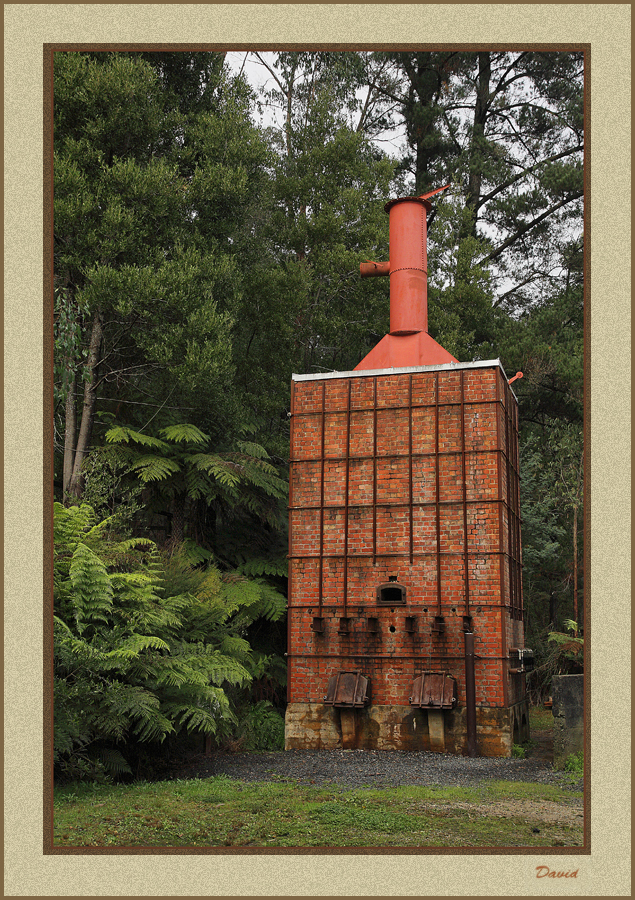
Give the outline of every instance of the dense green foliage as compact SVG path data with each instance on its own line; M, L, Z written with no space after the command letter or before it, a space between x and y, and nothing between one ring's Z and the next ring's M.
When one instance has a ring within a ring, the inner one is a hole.
M54 401L55 491L60 545L56 547L56 667L60 761L84 759L119 748L123 772L127 747L193 730L259 747L265 732L279 745L284 681L284 622L278 604L286 589L286 503L289 385L292 373L352 369L389 329L388 280L359 280L359 262L388 257L387 199L451 184L435 201L429 221L429 318L431 335L460 360L500 358L508 374L525 373L514 385L520 408L526 642L536 650L539 668L553 657L548 637L569 618L583 626L583 447L582 56L573 52L445 51L426 52L288 52L247 55L268 71L269 81L258 94L228 68L224 52L56 52L54 62ZM209 591L215 608L195 667L185 637ZM176 656L189 673L181 685L183 712L170 712L167 674ZM203 669L215 654L226 655L236 669ZM406 141L391 157L384 150L401 133ZM271 112L265 126L257 124L258 109Z
M237 572L224 574L209 564L204 570L192 568L182 556L161 554L153 543L144 538L121 539L111 532L110 520L98 521L88 505L65 507L56 502L54 527L55 759L61 771L72 775L97 774L102 770L130 774L132 758L139 755L138 744L161 744L171 734L198 732L220 739L231 736L238 722L228 689L244 687L267 669L268 659L254 653L244 636L249 624L261 617L274 621L284 614L285 598L263 580L246 578Z

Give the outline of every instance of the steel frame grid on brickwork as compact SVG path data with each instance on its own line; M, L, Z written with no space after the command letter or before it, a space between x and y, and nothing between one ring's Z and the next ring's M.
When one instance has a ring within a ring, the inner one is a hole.
M499 571L500 594L503 601L500 605L501 611L500 627L501 631L501 652L505 658L507 654L507 642L506 638L508 605L505 601L504 594L505 554L501 551ZM497 475L499 526L499 546L502 550L504 546L503 537L504 527L503 514L502 461L499 457L497 464ZM497 447L501 448L502 444L501 437L501 415L504 409L500 394L500 373L497 373L495 381L496 389L496 417ZM504 704L507 708L509 700L508 662L503 661L502 666L502 680Z
M439 461L440 457L439 450L439 373L435 372L435 454L435 511L436 533L437 580L437 598L438 618L442 619L441 565L441 540L440 517L440 474Z
M468 544L467 503L466 462L465 427L465 403L464 370L460 371L460 385L461 399L460 403L461 417L461 455L462 477L462 501L464 533L464 583L465 605L465 615L469 617L469 567Z
M436 394L434 403L412 403L412 371L408 380L408 436L410 481L408 506L410 513L410 544L406 553L391 552L377 553L377 509L407 505L403 503L377 503L377 469L378 459L404 458L404 453L382 454L380 458L377 453L377 414L378 410L377 397L377 375L386 375L399 374L396 370L382 371L376 374L370 371L350 373L355 377L373 376L373 452L371 458L366 454L352 457L350 442L352 405L351 400L351 381L349 380L347 396L346 419L347 438L346 443L346 456L328 456L329 461L345 461L347 481L344 504L329 504L329 509L342 509L345 513L345 528L348 524L348 512L355 507L362 509L370 504L358 503L351 506L349 490L349 469L351 459L373 459L373 564L380 558L410 558L411 564L415 558L437 556L438 569L440 566L440 556L463 556L465 561L468 598L469 604L469 581L468 556L484 557L498 555L501 559L501 571L503 570L505 553L502 542L499 540L499 551L469 551L466 522L467 504L496 503L499 511L499 524L502 520L503 504L507 505L508 510L515 523L519 521L519 494L516 481L509 476L507 480L510 486L515 481L516 489L504 499L500 487L496 500L467 500L465 472L466 457L465 434L465 397L463 371L461 371L461 398L459 402L461 407L461 450L446 450L441 454L437 453L440 429L438 424L440 407L457 407L457 401L440 401L438 394L439 370L472 368L474 366L449 366L425 367L436 369L435 378L435 388ZM464 534L463 551L440 551L440 540L437 540L437 552L414 553L412 521L413 522L413 506L421 507L435 505L437 513L435 517L438 526L440 522L440 507L456 505L462 503L464 518ZM436 487L434 501L414 501L412 489L412 472L414 455L420 458L435 456L435 470L438 470L440 454L447 457L460 454L462 458L461 462L463 473L463 500L441 501L438 480ZM412 408L431 408L435 409L435 452L412 454L413 421L412 416ZM497 395L496 408L504 410L506 447L501 446L501 439L497 437L497 446L494 451L499 460L496 467L499 484L501 480L501 464L507 464L517 476L518 469L516 456L512 461L513 439L510 446L510 437L515 421L510 421L509 410L514 404L500 402L498 376L502 373L504 383L508 388L501 365L498 370L495 377ZM517 550L519 537L515 527L510 546L510 574L514 581L514 597L516 597L519 571ZM292 657L342 659L356 659L359 655L359 651L345 654L343 646L337 653L291 653ZM321 558L343 559L345 568L347 558L367 558L372 554L364 553L348 553L348 541L346 541L346 550L344 554L323 554L323 544ZM393 661L420 658L420 654L411 655L403 654L390 654L380 655L363 653L365 657L376 659L385 659ZM321 420L322 440L323 446L326 421L325 394L325 385L323 380L322 387L323 400ZM462 659L463 655L433 654L428 653L429 658L442 659ZM324 474L321 475L321 484L320 513L323 523L324 503ZM502 656L481 656L483 660L497 661L506 660L505 650ZM391 405L381 406L382 410L402 410L405 404ZM487 450L472 447L471 454L492 453L491 449ZM290 509L316 509L313 505L296 506L290 502ZM322 474L324 472L324 465L327 458L323 450L320 454ZM301 559L310 559L316 557L303 554L294 554L292 558ZM482 405L493 401L470 401L470 405ZM314 411L295 413L295 415L308 416L315 415ZM328 373L328 377L339 378L346 373ZM302 380L325 378L321 375L295 379ZM500 420L497 413L496 420L497 436L500 430ZM321 608L331 609L331 604L323 605L323 596L321 596ZM515 397L510 388L505 399L509 402L509 394ZM294 607L299 610L305 607L303 603ZM505 627L502 631L503 643L505 642ZM499 607L499 604L488 604L489 607ZM341 607L337 605L332 607L336 610ZM423 367L418 367L414 371L420 371ZM337 413L337 408L329 411ZM500 605L504 616L504 606ZM508 705L506 697L503 704ZM505 462L500 458L504 454ZM438 589L441 585L438 578ZM506 689L506 678L503 683ZM311 461L316 461L314 456Z

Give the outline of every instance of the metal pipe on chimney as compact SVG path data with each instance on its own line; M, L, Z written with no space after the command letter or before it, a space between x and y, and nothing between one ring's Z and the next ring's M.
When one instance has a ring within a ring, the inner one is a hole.
M426 198L445 189L445 187L419 197L408 197L391 200L386 204L385 211L389 213L389 262L368 262L360 264L360 277L390 276L390 335L406 335L427 331L428 322L427 309L427 215L433 207Z
M417 197L391 201L387 206L389 214L390 278L390 333L394 335L414 333L427 330L427 214L431 209L430 203Z
M454 363L458 361L428 334L427 295L427 214L433 209L427 198L449 187L447 185L427 194L416 197L403 197L389 201L384 207L389 216L389 262L368 261L360 264L360 275L364 278L390 275L390 332L364 358L355 368L361 370Z

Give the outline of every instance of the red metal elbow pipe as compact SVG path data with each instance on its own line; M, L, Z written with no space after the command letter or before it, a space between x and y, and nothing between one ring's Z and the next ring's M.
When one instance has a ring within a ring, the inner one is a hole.
M371 261L368 261L360 264L360 274L362 278L367 277L375 277L389 275L390 273L390 262L383 262L379 263Z

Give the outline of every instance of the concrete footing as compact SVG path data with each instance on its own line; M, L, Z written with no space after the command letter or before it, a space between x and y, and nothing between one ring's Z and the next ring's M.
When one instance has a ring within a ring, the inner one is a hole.
M423 710L405 706L371 706L361 709L339 709L319 703L290 703L287 708L285 720L285 749L316 749L423 750L467 755L467 730L466 711L464 707L451 710ZM477 755L488 757L511 757L512 744L519 744L529 739L529 721L527 700L508 708L476 707Z

